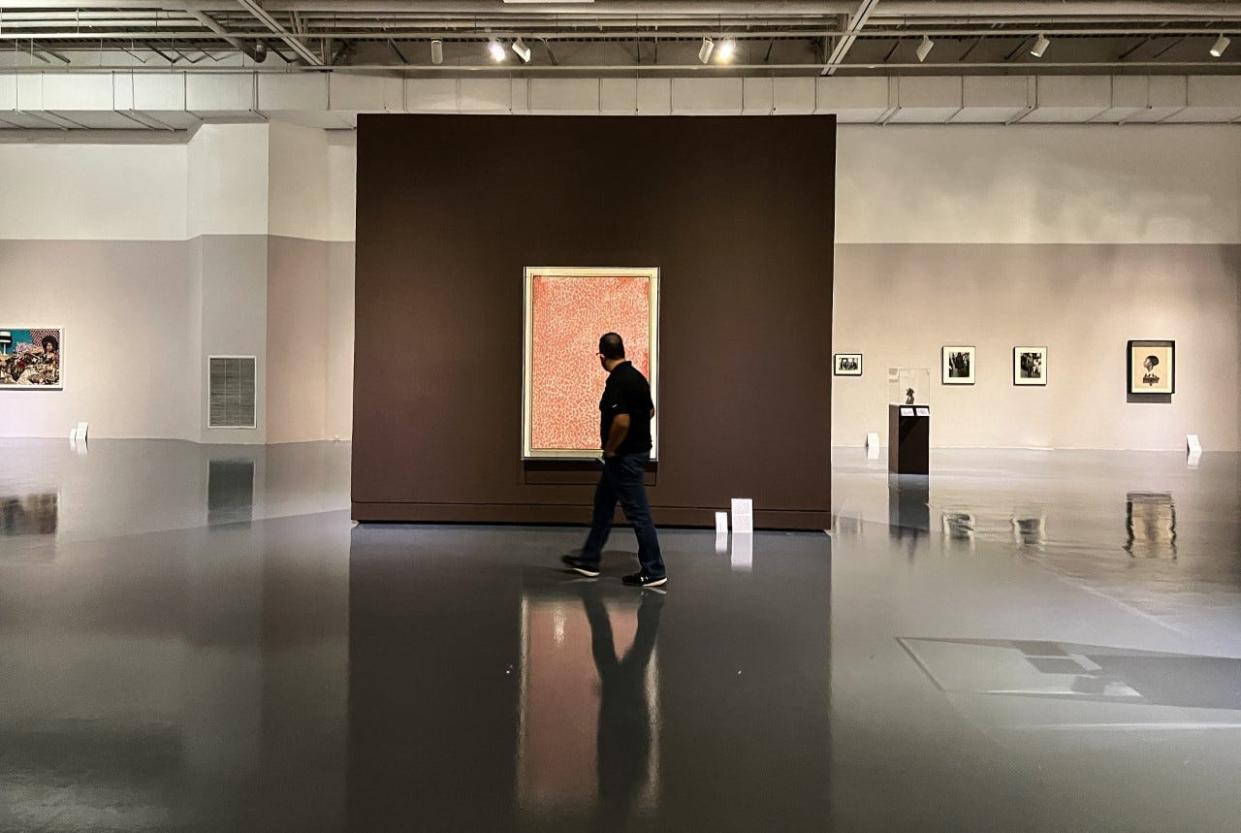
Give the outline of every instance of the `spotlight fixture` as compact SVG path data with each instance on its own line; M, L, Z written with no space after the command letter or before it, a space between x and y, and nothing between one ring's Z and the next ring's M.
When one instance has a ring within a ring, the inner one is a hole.
M1030 54L1036 58L1042 58L1050 44L1050 41L1044 34L1040 33L1037 37L1035 42L1030 50Z
M716 56L718 61L722 63L728 63L732 61L735 56L736 50L736 39L729 37L721 41Z
M704 37L698 53L699 61L704 64L708 63L715 46L714 41L708 37Z
M523 63L529 63L532 55L531 49L523 42L520 37L512 43L511 48L514 53L521 59Z
M1231 42L1229 38L1222 34L1217 39L1209 50L1211 55L1216 58L1221 57L1228 48Z
M498 41L493 39L488 42L487 50L489 55L494 62L502 62L506 60L507 54L503 45Z
M916 55L919 62L924 62L934 47L934 41L930 39L928 35L924 35L919 45L916 50Z
M443 63L443 42L439 39L433 39L430 44L431 60L432 64L439 65Z

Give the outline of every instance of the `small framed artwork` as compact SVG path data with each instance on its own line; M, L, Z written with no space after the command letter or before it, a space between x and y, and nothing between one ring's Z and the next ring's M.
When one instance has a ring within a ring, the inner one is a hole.
M1171 340L1130 340L1128 344L1128 359L1127 363L1128 393L1136 395L1170 395L1175 393L1175 342Z
M863 358L862 354L846 353L838 353L834 355L834 375L839 376L863 376Z
M942 351L942 383L946 385L973 385L975 381L975 370L976 348L972 346L943 346Z
M0 325L0 389L27 390L63 390L63 353L64 333L60 327L17 327Z
M1013 384L1019 386L1046 386L1048 374L1047 358L1048 348L1044 346L1018 346L1013 348Z

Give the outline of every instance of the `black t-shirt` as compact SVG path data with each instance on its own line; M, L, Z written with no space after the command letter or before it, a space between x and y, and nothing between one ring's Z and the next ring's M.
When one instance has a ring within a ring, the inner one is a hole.
M626 361L614 368L608 377L600 404L601 420L600 424L601 447L606 447L608 435L614 416L627 413L630 417L630 429L617 450L618 455L650 452L652 445L650 428L651 416L654 406L648 381L630 362Z

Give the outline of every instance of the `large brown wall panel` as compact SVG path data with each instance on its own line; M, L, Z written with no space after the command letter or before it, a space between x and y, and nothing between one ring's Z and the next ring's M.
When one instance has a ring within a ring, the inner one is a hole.
M553 477L520 461L522 270L527 265L658 266L661 270L660 462L652 475L651 499L658 523L704 525L735 496L754 497L760 527L825 528L830 516L830 390L835 122L829 117L751 118L648 118L363 116L359 122L353 512L359 520L583 522L589 517L592 471Z

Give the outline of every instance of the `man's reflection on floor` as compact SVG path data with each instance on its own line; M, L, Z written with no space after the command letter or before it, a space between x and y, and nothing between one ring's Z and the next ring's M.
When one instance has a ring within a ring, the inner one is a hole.
M664 595L656 590L644 591L637 616L638 622L633 644L622 658L616 654L611 622L596 583L582 587L582 601L590 625L592 654L601 685L597 738L598 795L596 829L620 829L630 816L639 795L650 780L652 718L647 689L647 671L655 648Z
M580 825L580 829L604 830L625 829L635 817L655 811L660 791L660 729L659 658L656 641L664 595L653 589L637 593L592 581L526 591L522 602L524 644L521 686L517 793L524 820L520 829L547 830Z

